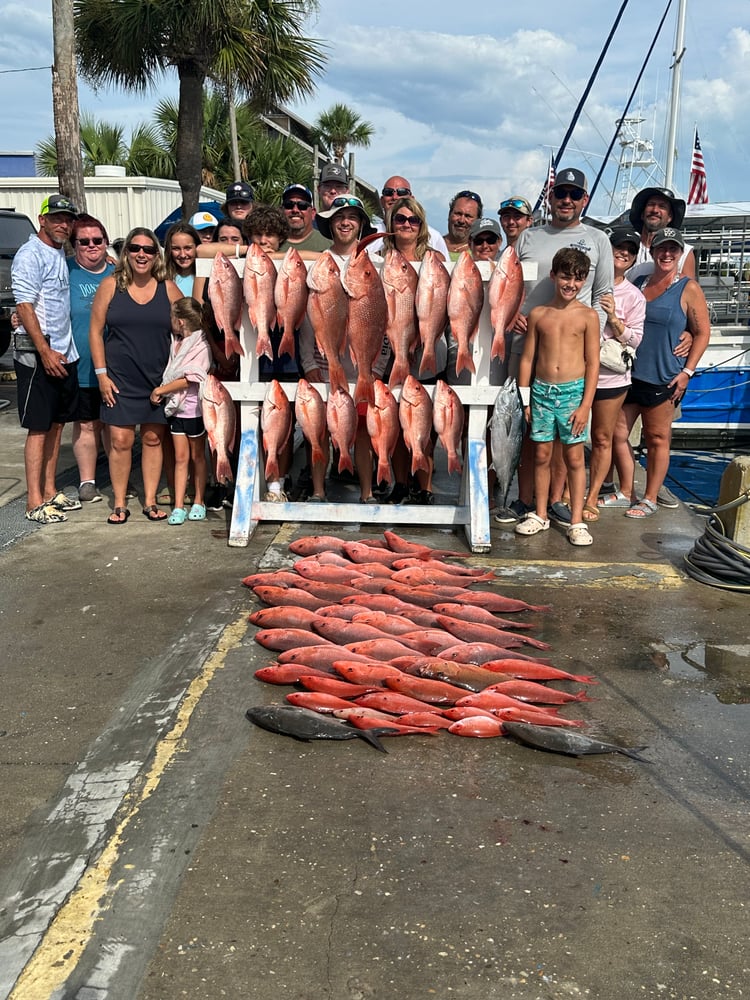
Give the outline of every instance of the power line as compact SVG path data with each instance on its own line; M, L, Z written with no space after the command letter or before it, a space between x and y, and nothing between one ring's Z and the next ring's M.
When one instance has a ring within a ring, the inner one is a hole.
M52 70L54 66L49 65L45 66L30 67L18 69L12 69L0 70L0 75L15 73L28 72L35 71L48 70Z

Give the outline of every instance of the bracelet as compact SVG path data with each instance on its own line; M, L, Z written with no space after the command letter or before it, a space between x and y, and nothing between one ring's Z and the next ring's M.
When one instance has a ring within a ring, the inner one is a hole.
M525 407L530 405L530 386L519 386L518 389L520 396L522 404Z
M683 367L682 372L683 370L683 373L687 374L690 379L694 376L695 372L694 370L686 367Z
M235 258L239 260L240 255L239 250L239 244L235 244Z
M95 368L94 371L95 375L106 374L107 370L106 366L101 368Z

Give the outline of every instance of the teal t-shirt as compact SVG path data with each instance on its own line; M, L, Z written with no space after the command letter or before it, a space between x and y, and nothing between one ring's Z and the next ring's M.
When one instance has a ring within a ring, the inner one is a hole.
M92 303L97 290L103 279L114 271L114 265L109 261L101 272L92 272L82 267L72 256L68 261L70 277L70 308L73 338L80 356L78 368L78 377L79 385L85 388L98 387L98 381L94 373L89 344L89 328Z

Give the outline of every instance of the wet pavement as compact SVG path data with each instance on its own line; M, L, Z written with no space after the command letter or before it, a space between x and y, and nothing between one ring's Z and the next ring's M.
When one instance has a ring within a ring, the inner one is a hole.
M589 734L629 746L646 745L647 765L617 755L577 759L535 751L505 739L459 739L446 734L390 739L384 756L361 741L302 744L255 728L243 716L250 705L280 702L286 689L258 683L252 672L273 658L255 642L246 614L258 605L239 580L252 571L289 565L291 539L318 531L359 538L358 526L262 524L245 549L227 547L227 512L176 529L146 521L136 500L129 524L116 529L105 524L112 492L60 524L39 528L23 521L23 438L13 406L0 411L3 679L0 718L0 997L29 1000L167 1000L229 997L247 1000L383 1000L395 997L527 1000L579 997L741 998L748 993L748 671L747 598L692 582L682 573L681 560L703 529L703 521L685 507L637 523L608 510L594 527L595 545L578 551L556 529L526 540L495 524L492 552L471 562L496 569L501 592L553 608L530 616L559 668L597 676L590 702L565 707L563 715L587 720ZM399 533L434 546L467 550L460 536L415 525ZM67 431L61 469L74 470ZM0 381L0 399L13 396L13 387ZM59 484L75 487L73 470Z

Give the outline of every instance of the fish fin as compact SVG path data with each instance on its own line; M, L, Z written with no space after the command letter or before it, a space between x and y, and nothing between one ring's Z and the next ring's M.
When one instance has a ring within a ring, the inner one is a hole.
M643 763L652 763L649 760L641 756L639 752L648 748L645 746L639 746L628 748L620 747L616 748L618 752L630 758Z
M388 388L392 389L404 383L409 373L409 368L406 359L400 359L394 363L388 384Z
M355 388L354 399L355 404L362 402L366 402L374 405L375 401L375 395L373 383L366 378L363 374L359 374Z
M286 354L293 359L295 354L294 332L285 328L278 349L278 356L280 358Z
M463 370L467 370L474 374L476 370L471 354L467 351L460 348L459 349L456 361L456 374L459 375Z
M419 370L419 375L430 374L434 374L436 367L436 357L434 344L431 349L425 348L422 357Z
M357 736L370 744L377 750L383 753L389 753L385 747L381 742L379 738L386 730L369 729L355 730Z

